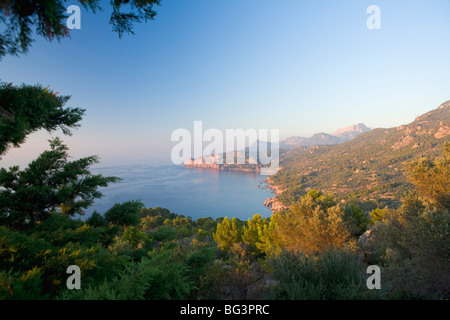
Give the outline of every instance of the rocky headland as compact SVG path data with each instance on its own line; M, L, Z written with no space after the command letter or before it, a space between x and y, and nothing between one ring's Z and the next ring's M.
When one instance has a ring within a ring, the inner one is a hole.
M268 189L269 187L275 195L274 197L266 198L265 203L264 201L264 206L268 207L274 212L280 211L287 208L287 207L280 202L276 197L280 194L281 194L283 190L278 186L274 185L270 178L271 177L269 177L265 180L268 185Z

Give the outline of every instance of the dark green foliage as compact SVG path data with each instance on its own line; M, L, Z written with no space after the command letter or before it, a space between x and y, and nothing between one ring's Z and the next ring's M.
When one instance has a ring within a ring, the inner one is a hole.
M148 257L143 257L140 261L136 261L125 263L123 269L117 276L98 285L92 286L88 286L82 291L65 291L62 297L64 299L114 300L143 300L141 299L155 300L184 299L188 297L193 287L189 277L190 267L185 263L186 253L181 253L174 249L163 250L151 252Z
M59 217L54 216L54 221L50 222L40 230L34 230L29 234L17 231L13 231L5 227L0 227L0 272L7 272L2 275L10 280L10 295L5 298L14 298L16 289L21 290L23 283L23 279L28 279L32 272L39 275L42 296L48 298L55 297L61 290L65 288L66 268L71 265L78 265L83 271L83 280L85 284L94 283L100 279L113 276L118 270L120 265L123 261L122 257L113 254L97 243L93 236L97 235L102 230L89 230L84 223L71 222L69 218L63 216ZM75 230L70 229L76 224L80 227ZM92 236L83 237L86 232ZM72 241L67 240L72 237Z
M280 256L273 259L271 263L273 270L273 275L275 279L279 281L276 287L274 298L278 299L299 300L333 300L364 299L368 298L369 291L366 286L365 279L365 269L360 257L356 255L343 251L338 251L332 250L321 252L317 257L301 254L297 254L284 251Z
M43 222L38 224L36 227L29 231L32 236L46 241L56 247L61 247L70 242L80 242L87 246L93 246L98 244L100 237L106 230L107 228L93 227L80 220L71 219L67 216L59 213L53 213Z
M192 220L160 208L160 212L169 213L176 225L172 226L172 219L167 221L152 232L144 233L139 225L123 228L110 222L105 224L98 212L85 222L57 212L50 214L46 220L38 223L31 229L14 231L8 227L0 226L0 299L52 299L56 298L69 299L176 299L195 298L203 276L218 257L218 248L211 242L194 247L179 237L176 227L191 225L193 235L197 233L196 222ZM70 265L78 265L82 271L82 290L67 290L65 282L68 276L65 269ZM125 203L121 208L139 207L137 201ZM201 225L205 226L209 219L202 219ZM106 234L110 240L105 244ZM115 230L114 234L109 234L110 230Z
M408 170L408 174L416 189L405 197L403 204L398 210L385 210L373 213L374 223L372 231L378 249L378 253L382 258L379 262L384 265L384 274L389 286L389 293L392 298L415 299L448 299L450 290L450 212L445 202L448 196L445 191L450 184L449 163L449 144L444 146L444 156L439 157L434 160L424 159L413 161L405 165Z
M178 215L169 211L169 210L165 208L156 207L154 208L142 208L144 209L140 211L140 216L141 218L150 217L154 217L159 216L165 219L174 219L179 216Z
M59 39L68 36L68 30L65 24L66 13L65 12L64 1L51 0L38 2L30 1L11 1L2 3L1 21L6 27L0 35L0 57L6 54L14 54L26 52L32 41L33 27L36 26L36 31L39 36L43 36L51 40L54 38Z
M70 36L66 23L67 18L66 7L73 3L62 0L53 0L31 1L12 0L2 2L0 14L0 22L3 24L0 35L0 58L7 54L11 54L16 55L20 53L26 53L31 45L34 31L39 36L52 40L55 39L59 40ZM125 33L133 33L133 24L155 19L156 13L153 9L154 5L159 5L160 0L115 0L110 2L113 10L110 20L114 32L117 32L120 37ZM99 0L79 0L78 3L89 11L95 12L102 9Z
M48 295L42 294L42 275L39 268L34 268L22 274L18 273L19 272L14 273L10 271L8 272L0 270L0 300L35 300L48 299Z
M98 162L97 156L93 156L73 161L68 161L69 157L66 146L56 137L55 139L50 141L51 150L45 151L24 170L20 171L18 165L7 170L1 167L0 172L0 187L4 188L0 192L0 225L6 225L16 229L20 229L32 227L37 223L45 220L55 211L59 211L66 215L84 214L84 210L92 204L96 198L100 198L102 194L98 191L98 187L106 187L109 183L119 181L118 177L104 177L100 175L92 175L87 168Z
M199 249L192 252L188 257L186 262L189 267L191 271L190 273L190 277L193 282L197 282L200 281L201 276L205 274L208 268L214 261L218 256L218 251L217 247L204 247Z
M137 228L132 226L127 228L126 229L122 236L122 241L127 241L134 250L136 248L144 242L145 238L146 238L144 233Z
M217 226L217 222L210 217L206 217L208 218L198 218L196 221L197 227L202 230L210 233L211 234L215 231Z
M354 204L345 207L344 213L345 219L349 226L351 232L354 236L358 237L366 231L369 221L368 217L365 214L360 207Z
M134 201L128 201L120 204L116 204L111 208L104 214L106 221L114 224L128 226L137 225L140 220L140 213L144 206L142 202L136 200Z
M160 226L156 231L152 233L152 236L155 241L160 241L160 242L164 241L168 241L175 240L177 236L177 234L174 228L170 226Z
M184 262L185 256L177 256L177 252L166 251L162 251L151 254L151 262L153 266L150 288L146 293L146 299L158 300L165 299L185 299L189 296L190 292L193 288L192 283L189 279L190 267Z
M149 286L148 282L149 280L150 270L147 266L148 264L148 260L144 260L140 262L135 262L133 261L125 264L124 268L112 279L105 280L101 283L84 287L82 290L64 290L60 297L61 299L80 300L140 300L144 299L144 295Z
M382 221L377 221L373 228L373 235L377 242L379 253L382 257L380 263L384 265L384 276L389 285L389 292L392 297L400 297L410 299L448 299L450 284L450 214L448 210L443 211L424 208L417 210L417 207L411 208L406 205L397 211L388 211Z
M53 245L43 239L28 236L28 235L22 232L14 231L4 226L0 226L0 265L4 271L8 271L11 269L15 272L23 272L34 266L39 266L42 258L46 253L54 249Z
M134 34L133 29L133 24L140 22L146 22L154 19L157 13L153 9L153 5L160 5L160 0L116 0L111 2L113 8L113 12L110 19L110 22L113 26L113 31L118 33L119 37L122 37L124 33L129 33ZM125 12L122 10L125 8L131 9L129 11Z
M17 147L24 142L28 135L41 129L44 129L50 132L60 129L66 134L71 134L70 129L78 127L85 110L78 108L64 108L71 96L58 96L47 89L39 85L32 86L28 85L22 85L19 87L6 83L0 83L0 156L6 152L12 146Z
M94 227L105 227L107 226L107 222L103 215L96 211L94 211L91 215L86 221L87 224Z

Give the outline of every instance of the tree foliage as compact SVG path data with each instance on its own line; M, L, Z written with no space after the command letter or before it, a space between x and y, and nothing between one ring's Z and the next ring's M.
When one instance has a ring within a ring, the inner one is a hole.
M57 39L58 41L71 35L66 23L68 17L66 5L74 4L64 0L51 0L31 1L13 0L11 1L2 1L0 5L0 23L4 24L0 35L0 59L7 54L11 54L15 55L27 52L33 41L33 35L34 33L49 40ZM153 7L160 4L160 0L115 0L110 2L113 11L110 18L110 23L114 32L118 33L121 38L125 32L133 34L133 24L141 22L146 22L155 18L156 14ZM85 10L94 12L102 10L100 0L79 0L78 2Z
M449 297L450 283L450 211L448 205L448 186L450 182L449 167L449 146L447 143L443 157L438 157L434 160L422 159L405 164L408 171L407 175L416 188L415 192L411 192L404 200L403 205L397 210L391 210L385 211L382 219L377 219L372 229L385 270L386 277L389 282L392 296L402 298L440 299Z
M346 248L354 245L354 241L344 219L344 211L341 207L337 205L329 207L323 206L318 201L319 198L309 194L301 198L300 202L293 204L290 209L284 212L275 214L272 218L276 224L276 239L282 247L289 251L308 253L316 253L331 248Z
M266 219L262 220L261 215L255 214L252 218L247 220L247 225L243 227L243 231L242 238L243 242L249 246L250 246L250 250L258 255L262 253L258 247L258 245L260 242L260 237L262 226L266 223Z
M433 161L426 158L422 158L418 160L405 164L407 178L413 184L425 203L440 209L450 210L450 141L443 146L444 153L443 156L437 158Z
M233 217L231 220L226 216L221 223L218 223L216 231L214 234L214 239L222 250L227 251L231 248L233 244L241 242L241 231L238 227L237 223L237 219Z
M49 217L52 212L59 211L65 215L72 216L76 214L84 214L84 210L93 204L95 199L103 196L97 188L106 187L109 183L119 181L118 177L107 177L91 174L88 168L98 162L98 158L93 156L70 161L67 148L58 137L50 141L50 150L45 151L36 159L29 164L22 172L17 165L8 169L0 168L0 224L9 226L14 229L33 227L36 223L44 221Z
M60 128L64 134L71 135L70 129L78 127L85 110L78 108L68 108L64 107L70 98L70 96L59 96L50 90L39 85L32 86L28 85L14 86L9 83L0 83L0 156L6 152L12 146L17 147L24 142L27 136L32 133L42 129L52 132Z
M303 253L297 253L285 251L280 255L271 259L271 265L274 270L273 277L279 281L279 283L273 293L275 299L304 300L343 300L366 299L370 297L365 283L364 266L359 256L349 252L341 250L323 250L316 256L309 256Z
M104 216L106 221L119 225L130 226L139 224L140 219L139 215L141 210L146 206L140 201L129 201L122 203L117 203L106 212Z

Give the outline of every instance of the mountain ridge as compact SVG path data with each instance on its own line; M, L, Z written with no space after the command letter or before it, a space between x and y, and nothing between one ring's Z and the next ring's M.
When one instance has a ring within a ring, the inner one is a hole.
M285 149L291 149L300 146L330 145L334 145L342 143L353 139L362 133L372 130L366 126L362 123L358 123L347 127L341 128L337 130L332 134L321 132L315 134L308 138L299 136L292 136L280 141L280 148Z

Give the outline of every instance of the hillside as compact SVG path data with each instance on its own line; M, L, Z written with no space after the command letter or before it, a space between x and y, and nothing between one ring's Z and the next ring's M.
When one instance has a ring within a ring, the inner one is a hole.
M377 202L385 205L396 206L402 194L410 188L403 174L403 162L422 156L432 158L442 153L442 147L445 142L450 140L450 101L447 101L436 109L418 117L410 124L388 129L377 128L361 134L352 140L338 145L326 146L298 147L284 153L281 158L281 169L277 174L270 177L269 181L280 190L276 199L283 204L287 205L312 188L324 190L344 199L355 199L362 202Z

